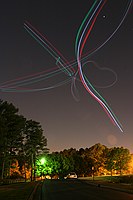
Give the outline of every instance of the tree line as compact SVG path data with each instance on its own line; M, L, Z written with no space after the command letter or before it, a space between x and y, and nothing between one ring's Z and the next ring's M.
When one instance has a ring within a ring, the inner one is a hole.
M32 174L34 173L32 172L35 167L36 159L37 156L43 154L49 150L46 148L47 144L47 140L43 133L43 130L40 123L32 120L28 120L23 116L19 114L19 109L15 107L12 103L8 103L7 101L0 100L0 171L1 179L6 178L10 178L11 174L11 169L12 163L16 160L18 161L19 165L19 170L21 171L23 166L25 173L24 173L26 177L26 169L30 169ZM31 176L31 181L32 179L32 175Z
M73 170L79 176L92 176L92 174L99 175L107 175L118 174L122 175L124 172L128 173L129 164L131 160L131 156L130 152L127 148L121 147L115 147L109 148L99 143L85 149L81 148L78 150L72 148L63 150L64 151L58 152L54 152L45 156L45 161L42 165L41 162L41 157L38 159L37 164L37 174L42 173L44 175L48 174L52 177L57 175L61 177L64 177Z

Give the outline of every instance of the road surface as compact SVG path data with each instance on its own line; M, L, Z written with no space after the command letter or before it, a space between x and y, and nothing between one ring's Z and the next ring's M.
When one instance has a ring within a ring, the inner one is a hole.
M66 179L68 180L45 180L43 183L42 188L40 192L40 194L36 200L133 200L133 194L129 194L124 192L114 190L100 187L92 185L87 184L82 182L78 180L70 180Z

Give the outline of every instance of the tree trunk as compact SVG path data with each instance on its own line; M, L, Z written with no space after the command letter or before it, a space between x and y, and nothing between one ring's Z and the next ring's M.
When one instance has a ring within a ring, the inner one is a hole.
M36 157L34 155L34 182L36 178Z
M24 169L25 181L25 183L27 179L26 174L26 166L24 161Z

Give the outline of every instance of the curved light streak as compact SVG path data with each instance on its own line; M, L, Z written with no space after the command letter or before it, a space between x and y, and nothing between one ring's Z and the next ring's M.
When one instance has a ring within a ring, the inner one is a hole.
M86 25L82 32L81 37L80 37L77 49L77 56L78 68L80 79L85 88L91 95L102 107L113 123L113 124L117 125L118 128L123 132L122 128L120 124L115 117L114 113L112 112L108 106L108 104L104 101L106 100L102 101L99 97L101 97L102 96L97 96L95 95L99 93L94 94L94 93L89 86L86 81L83 74L81 60L82 54L85 44L92 29L99 14L103 7L106 2L107 1L100 1L93 12ZM86 36L85 34L85 30L86 31L93 17L94 15L94 18L87 33L86 32ZM83 38L84 36L85 38L81 44L81 42Z

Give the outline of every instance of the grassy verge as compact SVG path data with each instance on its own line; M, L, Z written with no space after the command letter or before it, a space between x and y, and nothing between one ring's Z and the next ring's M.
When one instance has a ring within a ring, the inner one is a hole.
M90 183L99 184L107 187L118 188L129 191L129 192L133 193L133 176L111 176L113 177L109 176L95 176L93 181L92 177L88 177L80 178L78 179L85 181L89 183L90 181Z
M0 186L0 200L19 200L17 199L22 200L27 200L32 192L37 183L38 182L30 182L28 183L17 183L9 185L4 185Z
M96 181L100 181L109 182L118 183L133 184L133 175L124 175L122 176L95 176L94 179ZM91 177L84 177L82 178L81 179L93 180L93 178Z

